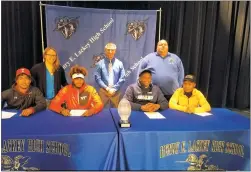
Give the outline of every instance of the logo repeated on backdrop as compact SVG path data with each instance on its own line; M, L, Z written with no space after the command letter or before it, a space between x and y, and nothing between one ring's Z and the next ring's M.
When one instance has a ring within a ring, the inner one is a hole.
M103 53L99 53L101 54L93 55L92 61L93 59L93 64L89 67L94 68L95 68L98 62L103 59L105 58L105 54Z
M62 17L57 17L55 20L56 28L52 31L57 31L61 32L65 39L70 39L70 38L77 30L79 24L79 20L77 19L80 17L69 17L66 16Z
M37 171L40 169L33 167L26 167L24 166L29 163L27 162L32 158L28 157L24 157L21 155L15 156L14 159L10 158L10 156L4 155L2 155L1 158L1 164L2 170L13 171Z
M126 80L120 88L121 95L123 95L128 85L135 82L137 78L137 72L140 60L148 54L154 51L157 14L156 10L125 10L121 11L122 10L99 9L95 9L76 7L68 7L45 5L46 23L46 29L47 45L53 46L58 51L61 64L66 73L68 73L71 67L76 64L89 68L89 75L86 79L86 82L99 90L99 86L96 81L94 76L96 64L103 59L104 47L108 42L114 42L117 46L117 51L115 55L123 64L126 71ZM71 78L67 75L67 81L71 83ZM153 27L147 27L149 23ZM90 21L95 21L90 24ZM75 30L70 28L76 28Z
M139 21L128 22L126 26L127 28L127 33L125 34L131 34L134 39L134 40L138 41L136 40L140 40L138 39L144 34L147 27L146 25L147 23L145 22L149 19L146 19L142 21L137 20Z

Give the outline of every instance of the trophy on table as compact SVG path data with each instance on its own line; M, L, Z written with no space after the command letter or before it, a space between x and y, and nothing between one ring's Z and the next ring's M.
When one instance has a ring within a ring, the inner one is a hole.
M120 117L120 121L119 123L121 128L126 128L131 127L131 125L129 121L129 118L131 114L131 107L130 103L127 99L123 98L119 103L118 108L118 113Z

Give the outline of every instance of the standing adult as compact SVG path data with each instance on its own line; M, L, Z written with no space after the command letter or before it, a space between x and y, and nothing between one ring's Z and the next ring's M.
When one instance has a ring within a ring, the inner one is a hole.
M168 101L169 101L175 90L181 87L183 83L184 75L184 68L181 59L175 54L168 52L168 44L166 40L160 40L157 45L157 51L149 54L145 57L144 58L139 66L139 68L138 73L144 69L147 69L151 71L152 75L152 80L153 84L159 86L165 97Z
M59 58L56 50L52 47L47 47L44 52L43 56L44 60L44 62L34 65L31 69L31 73L36 83L36 86L40 89L47 101L47 107L50 101L50 100L54 98L57 93L58 93L62 86L64 86L68 85L63 67L60 64Z
M99 93L100 96L104 104L105 105L107 105L110 101L113 107L117 108L119 103L120 95L120 89L122 85L125 81L125 71L123 65L123 64L119 59L115 58L116 49L116 45L113 43L108 43L105 47L105 58L101 60L100 60L96 67L96 71L94 75L96 81L100 88Z

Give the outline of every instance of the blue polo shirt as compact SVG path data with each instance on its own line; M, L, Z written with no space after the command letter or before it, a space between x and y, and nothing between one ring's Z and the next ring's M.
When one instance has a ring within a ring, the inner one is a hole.
M163 58L156 52L148 54L146 57L145 56L141 63L138 70L138 74L144 69L149 69L152 73L152 83L160 87L160 88L164 95L172 95L176 90L178 88L182 86L184 77L184 68L181 59L176 55L172 53L168 52L167 56Z

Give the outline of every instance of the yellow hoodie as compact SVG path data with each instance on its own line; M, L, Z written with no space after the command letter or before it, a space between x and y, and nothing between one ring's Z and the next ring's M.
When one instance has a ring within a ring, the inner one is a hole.
M183 88L178 88L172 96L169 102L169 105L170 109L173 109L181 111L186 112L188 106L194 106L195 108L195 112L193 113L198 113L207 112L211 110L211 108L209 104L204 96L199 90L195 89L193 90L192 95L189 99L185 94L184 96L184 92Z

